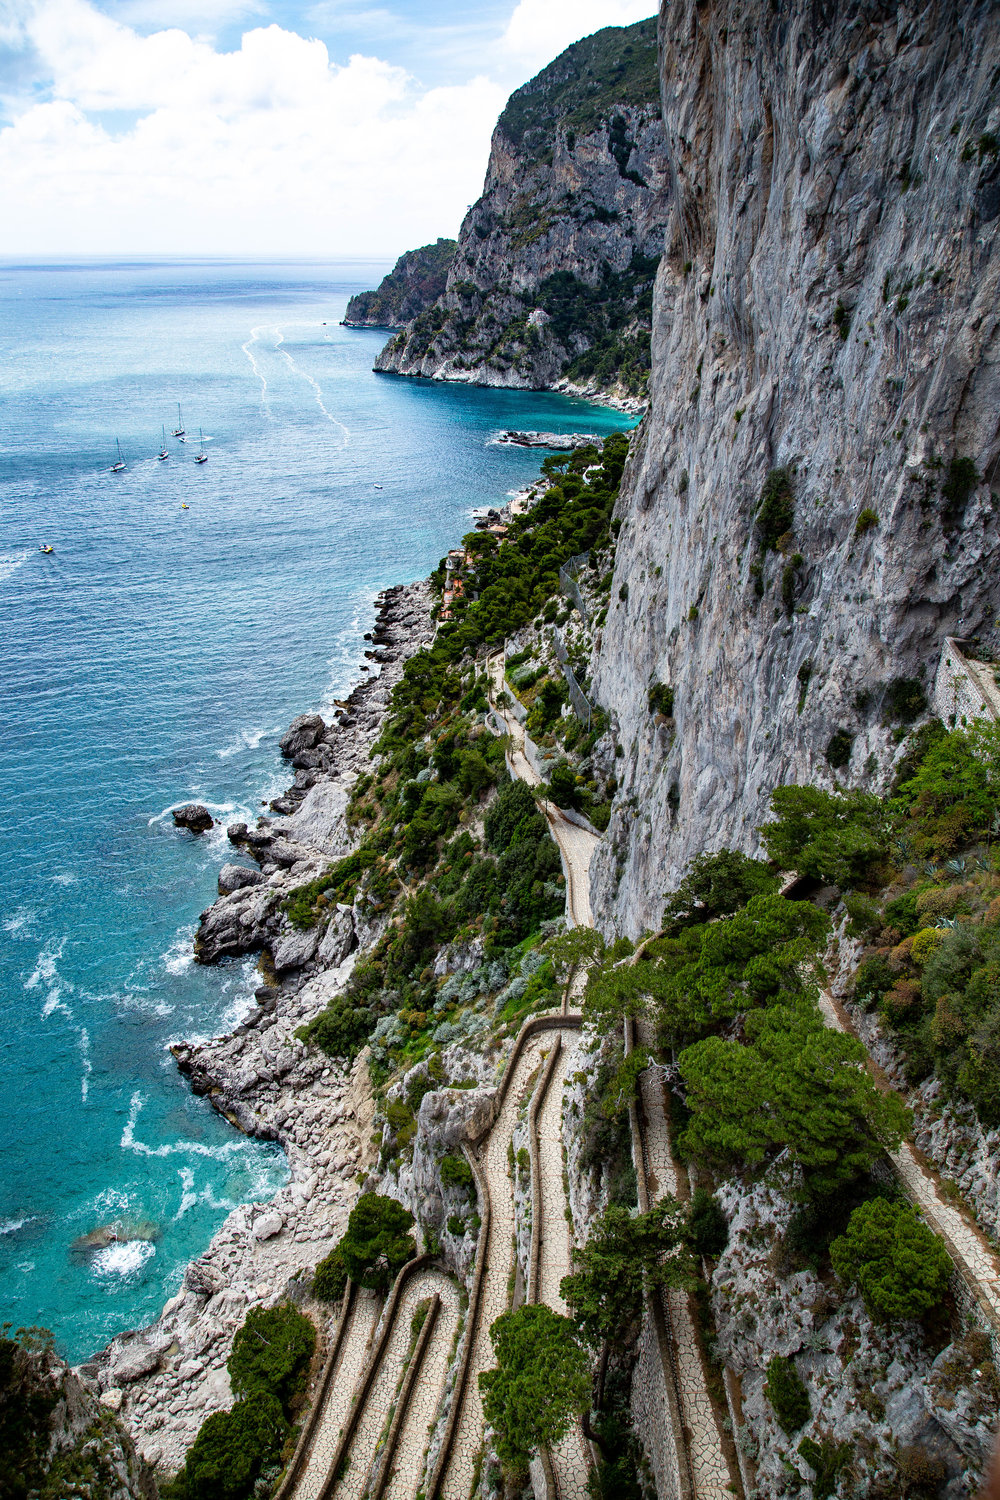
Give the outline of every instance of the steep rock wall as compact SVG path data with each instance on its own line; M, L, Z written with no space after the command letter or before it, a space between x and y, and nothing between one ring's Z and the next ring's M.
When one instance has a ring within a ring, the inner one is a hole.
M386 275L376 289L357 294L349 300L343 321L344 326L386 328L400 328L431 306L445 290L448 272L456 247L456 241L439 237L436 242L405 253L399 257L392 271Z
M651 285L662 244L669 197L656 72L653 21L626 28L608 28L570 48L510 99L495 131L483 194L465 217L445 293L384 347L375 370L505 387L547 388L567 375L579 382L634 395L644 383L648 354Z
M696 850L731 845L752 851L772 786L788 779L833 785L825 750L838 729L852 739L849 763L836 774L849 785L884 784L896 749L889 684L903 677L931 687L945 638L991 630L997 617L1000 366L998 303L1000 184L998 11L986 3L824 4L797 0L677 0L661 12L661 74L673 207L655 293L650 407L622 486L615 579L593 670L597 698L613 712L622 785L608 836L596 855L594 908L604 926L635 932L658 923L663 896ZM795 517L775 550L763 551L756 515L765 479L787 468ZM650 714L648 688L659 681L674 687L673 720Z

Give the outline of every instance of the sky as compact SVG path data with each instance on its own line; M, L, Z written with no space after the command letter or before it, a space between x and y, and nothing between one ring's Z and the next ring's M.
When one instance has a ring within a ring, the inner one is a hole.
M0 0L0 256L163 254L264 256L389 257L457 230L464 212L481 190L493 128L507 96L573 41L605 25L628 24L657 12L653 0L361 0Z

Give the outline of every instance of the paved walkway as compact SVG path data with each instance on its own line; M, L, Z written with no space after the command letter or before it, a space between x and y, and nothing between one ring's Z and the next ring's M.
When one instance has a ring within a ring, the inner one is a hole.
M562 1044L538 1111L537 1132L541 1209L539 1270L535 1300L565 1315L568 1309L559 1289L562 1279L571 1272L574 1240L564 1183L562 1116L563 1093L567 1077L580 1066L580 1033L561 1032ZM586 1500L589 1459L580 1425L576 1424L549 1453L558 1500Z
M337 1365L328 1385L324 1409L314 1437L306 1467L296 1487L296 1500L318 1500L326 1483L340 1433L351 1406L351 1399L364 1367L383 1300L372 1292L358 1290L354 1295L348 1316L349 1324L344 1336Z
M514 1211L512 1185L509 1175L508 1150L517 1116L530 1091L532 1076L540 1066L542 1051L550 1047L552 1034L533 1037L526 1045L518 1059L501 1111L488 1137L480 1161L490 1200L489 1228L485 1250L485 1270L478 1319L453 1444L440 1489L442 1500L468 1500L478 1456L483 1446L484 1420L478 1380L479 1372L494 1366L494 1354L489 1332L492 1322L507 1310L513 1286L514 1256Z
M731 1476L705 1377L696 1329L687 1292L670 1291L665 1298L672 1341L682 1419L688 1438L688 1455L697 1500L727 1500L733 1493ZM683 1180L671 1152L669 1122L660 1075L653 1069L646 1069L639 1077L642 1113L644 1118L643 1145L650 1201L667 1194L683 1200L687 1195L687 1181ZM637 1022L637 1043L651 1049L655 1044L654 1027L648 1022Z
M417 1376L417 1390L429 1371L439 1399L459 1317L458 1294L452 1279L433 1269L414 1274L404 1288L389 1339L364 1406L362 1415L346 1454L346 1468L341 1477L326 1493L338 1500L358 1500L365 1493L376 1451L389 1423L411 1341L411 1323L418 1306L437 1293L441 1299L441 1307L421 1369ZM422 1456L427 1439L426 1400L408 1406L399 1440L398 1486L394 1493L402 1498L415 1496L422 1474ZM405 1450L417 1472L403 1470L401 1460ZM434 1400L431 1421L438 1405Z
M569 926L593 926L590 898L589 865L599 839L595 834L572 823L557 806L544 798L540 805L549 825L550 832L560 851L567 884L567 918ZM512 774L533 788L543 783L528 760L524 750L524 728L513 715L498 706L496 699L501 692L509 692L504 675L504 658L501 652L489 658L488 669L491 686L490 703L494 713L504 724L510 739L509 757Z
M979 1228L966 1217L957 1206L947 1200L940 1190L935 1174L924 1165L914 1147L905 1140L898 1150L890 1153L899 1176L908 1194L917 1205L927 1221L942 1236L970 1286L978 1295L988 1316L1000 1333L1000 1259ZM825 1021L831 1028L857 1036L848 1014L827 991L821 989L819 1005ZM877 1080L884 1082L879 1069L870 1065Z

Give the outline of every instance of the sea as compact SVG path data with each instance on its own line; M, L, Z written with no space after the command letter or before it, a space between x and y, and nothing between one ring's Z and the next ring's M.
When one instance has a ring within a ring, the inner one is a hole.
M78 1363L119 1332L151 1321L234 1206L270 1197L288 1175L280 1148L244 1137L190 1091L167 1049L172 1042L223 1033L253 1006L254 958L206 969L192 962L192 937L229 852L225 824L254 818L291 779L276 742L295 714L326 710L356 682L378 591L425 575L471 525L470 509L502 502L537 473L540 454L494 441L502 428L607 432L632 425L617 412L553 394L488 390L372 374L384 333L340 327L349 295L377 284L388 262L123 261L0 262L0 1306L0 1323L49 1328L63 1356ZM217 823L202 837L174 828L170 808L193 799L207 804ZM87 1250L74 1243L112 1222L139 1236Z

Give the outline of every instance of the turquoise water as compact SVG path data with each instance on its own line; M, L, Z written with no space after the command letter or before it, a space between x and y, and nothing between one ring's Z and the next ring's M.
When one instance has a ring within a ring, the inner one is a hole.
M384 335L338 327L348 295L380 277L384 265L173 263L0 266L0 851L0 1287L0 1321L48 1326L73 1361L155 1315L233 1205L269 1196L286 1176L280 1150L242 1137L189 1092L165 1049L171 1041L226 1030L252 1002L252 960L204 971L190 961L190 939L228 849L223 826L199 841L173 828L168 808L196 797L225 821L250 817L290 779L276 752L277 737L294 714L326 705L353 683L379 588L424 575L467 528L469 507L499 500L537 473L538 455L489 443L502 426L603 431L627 425L617 414L556 396L479 390L374 376L369 368ZM159 1237L82 1256L71 1241L113 1218L156 1223ZM179 400L190 441L170 439ZM129 468L110 474L117 436ZM157 462L161 424L167 424L169 461ZM210 458L193 463L199 426Z

